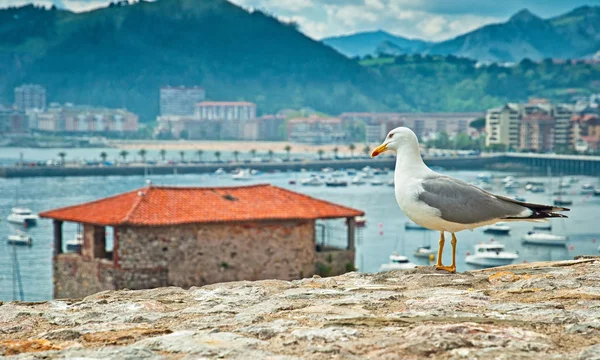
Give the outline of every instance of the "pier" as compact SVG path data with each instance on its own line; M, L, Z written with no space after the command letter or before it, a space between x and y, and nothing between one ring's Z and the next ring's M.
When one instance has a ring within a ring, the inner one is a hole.
M220 163L211 162L196 164L150 165L139 164L135 165L101 166L70 166L48 167L44 166L36 167L0 167L0 177L7 178L40 177L91 176L132 176L155 175L212 173L220 168L229 171L240 168L252 168L263 172L282 171L297 171L301 169L314 170L320 170L327 167L335 169L348 169L353 168L357 169L367 166L375 168L393 168L396 160L392 157L387 157L380 159L366 159L320 160L285 162ZM430 166L437 166L449 169L472 169L483 168L499 161L497 156L466 156L462 157L424 158L425 162Z

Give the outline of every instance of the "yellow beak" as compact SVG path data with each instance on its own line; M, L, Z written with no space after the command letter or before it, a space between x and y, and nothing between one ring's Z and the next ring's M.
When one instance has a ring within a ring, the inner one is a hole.
M377 156L386 151L387 151L387 144L381 144L381 145L374 149L371 154L371 158L373 158Z

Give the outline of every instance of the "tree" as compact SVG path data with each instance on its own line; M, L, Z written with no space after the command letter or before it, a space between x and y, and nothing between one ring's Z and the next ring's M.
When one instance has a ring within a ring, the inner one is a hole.
M198 161L201 162L202 160L203 150L200 149L196 151L196 155L198 156Z
M220 151L216 151L214 154L218 162L220 162L221 153Z
M58 155L61 159L61 163L64 167L65 163L65 158L67 154L65 153L67 152L59 152Z
M256 153L257 153L256 149L251 149L250 151L252 158L256 157Z
M320 149L317 151L319 158L319 160L323 160L322 159L324 153L324 150Z
M185 153L184 151L180 151L179 153L181 161L182 162L184 162Z
M100 157L102 160L102 162L106 162L108 155L107 153L103 151L103 152L100 153Z
M138 153L142 159L142 162L145 163L146 161L146 157L147 151L143 148L139 150Z
M234 160L236 163L239 162L238 159L238 157L240 153L238 150L234 150L233 152Z
M354 156L354 151L356 148L357 147L353 144L349 144L349 146L348 147L351 153L351 158L355 157Z
M165 161L166 155L166 150L164 149L160 149L159 153L162 160L163 161Z
M286 145L285 148L284 148L287 154L287 159L289 162L290 158L291 145L290 147L290 145Z
M335 160L336 159L338 158L338 154L339 150L336 146L333 150Z
M119 155L123 160L125 162L127 157L129 154L129 152L125 150L123 150L119 152Z
M486 122L485 118L481 117L476 119L471 122L470 122L469 126L478 130L479 131L483 130L485 128Z
M274 151L270 149L268 151L268 155L271 162L273 160L274 152Z
M363 153L368 156L370 152L370 149L368 145L365 145L363 149Z

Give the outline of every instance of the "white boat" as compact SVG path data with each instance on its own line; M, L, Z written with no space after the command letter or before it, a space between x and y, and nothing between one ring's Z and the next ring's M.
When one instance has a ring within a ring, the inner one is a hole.
M542 187L536 186L532 186L529 190L530 192L535 193L541 193L545 192L545 189Z
M471 255L467 255L465 259L465 263L486 267L490 267L506 265L510 264L520 257L517 253L504 251L505 247L503 244L495 243L490 243L486 244L478 244L474 246L475 252Z
M405 224L405 230L430 230L422 226L411 221L406 221Z
M507 176L501 180L501 182L507 184L505 183L515 182L515 180L513 176Z
M383 181L376 179L374 180L372 180L370 184L373 186L380 186L384 184Z
M65 244L66 248L67 251L72 252L79 252L83 244L83 235L82 233L78 233L74 239L68 240L67 240Z
M321 171L324 173L331 173L335 170L333 168L327 167L325 169L324 167Z
M362 185L366 184L366 182L363 177L359 176L355 176L351 181L351 184L356 185Z
M366 217L362 216L358 216L356 217L355 218L355 225L358 227L365 227L367 222L367 221Z
M537 232L533 231L529 231L526 235L523 236L523 243L527 244L542 245L562 246L566 246L567 238L566 236L554 235L555 234Z
M36 225L38 219L39 219L37 215L32 213L31 209L25 208L16 207L12 208L12 212L7 218L8 222L19 224L26 226Z
M217 175L221 175L225 173L225 170L222 168L220 168L216 170L215 173Z
M504 188L507 189L517 189L519 187L518 183L512 182L508 182L504 184Z
M336 177L344 177L345 175L345 173L339 170L335 170L337 171L333 171L330 176L335 178Z
M16 234L10 235L8 236L7 241L8 244L12 245L31 246L32 244L32 238L28 235L20 231L17 231Z
M236 173L237 174L232 175L232 179L234 180L243 181L251 180L252 178L250 171L246 170L241 170Z
M566 179L571 183L578 183L579 181L579 179L575 177L570 177Z
M406 256L398 255L397 253L393 253L389 258L389 263L380 265L380 271L406 270L415 268L417 264L410 262Z
M431 249L431 246L422 246L418 248L413 253L415 257L426 258L430 258L432 254L434 257L435 255L436 250Z
M507 234L510 232L511 228L506 223L502 222L498 222L498 223L491 225L486 226L482 229L485 233L498 234Z
M571 183L570 183L566 181L561 181L558 186L560 190L561 189L571 188L569 187L571 187Z
M395 180L391 179L387 181L387 186L394 187L395 185L394 181Z
M489 173L478 173L476 177L478 181L484 182L488 183L492 181L492 175Z
M586 195L593 194L595 190L594 186L591 184L587 184L587 183L582 185L582 188L580 192L582 195Z
M324 182L318 178L319 177L312 175L314 176L308 177L310 178L303 179L300 181L301 185L306 186L320 186L324 184Z

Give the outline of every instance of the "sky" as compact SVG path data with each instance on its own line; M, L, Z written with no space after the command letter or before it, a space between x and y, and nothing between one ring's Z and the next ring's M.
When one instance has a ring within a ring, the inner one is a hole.
M583 5L593 5L600 6L600 0L228 0L247 9L255 9L267 12L285 21L294 21L300 25L300 30L312 38L317 40L324 37L344 35L362 31L383 30L406 37L435 41L448 39L490 23L504 22L513 14L524 8L544 18L558 15ZM25 4L31 2L47 5L52 4L75 11L85 11L107 5L111 0L0 0L0 7Z

